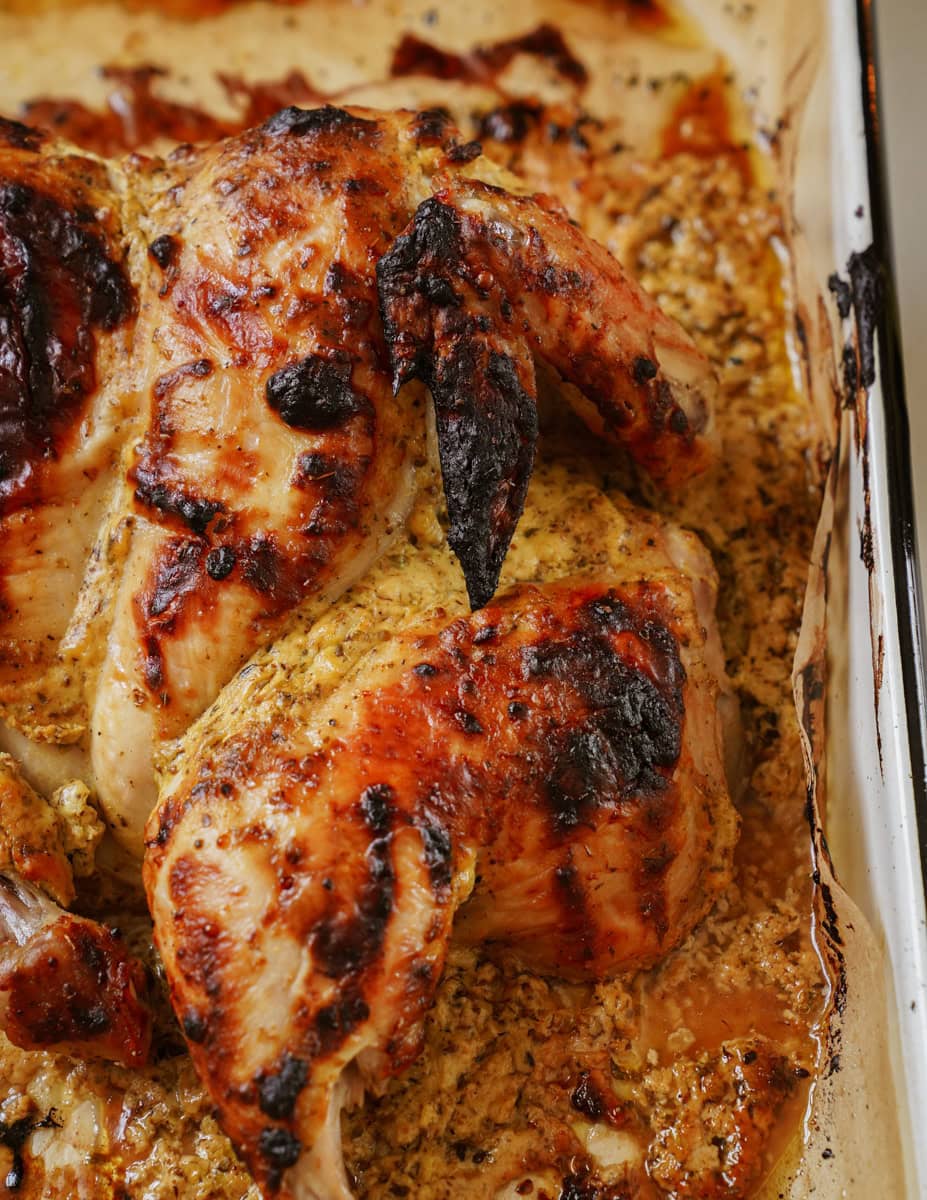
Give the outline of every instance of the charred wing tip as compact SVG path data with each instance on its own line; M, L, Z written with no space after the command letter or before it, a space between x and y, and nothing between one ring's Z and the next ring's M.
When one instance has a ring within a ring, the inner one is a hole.
M481 552L484 548L468 546L467 549L452 544L452 548L462 568L471 611L477 611L491 602L498 587L504 553L501 557L490 552Z

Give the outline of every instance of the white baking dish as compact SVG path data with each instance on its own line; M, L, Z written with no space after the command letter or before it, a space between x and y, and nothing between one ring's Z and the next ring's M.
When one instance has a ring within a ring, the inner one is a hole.
M822 1076L815 1086L801 1162L779 1175L764 1197L927 1198L927 932L922 869L927 861L927 781L921 622L905 414L891 284L890 250L881 181L870 2L860 0L768 0L760 6L729 0L688 0L691 13L732 62L761 139L769 141L794 207L791 297L796 317L795 371L805 373L834 453L795 675L798 709L805 713L815 865L821 876L819 947L834 969L837 991ZM835 271L846 280L849 256L863 253L884 293L860 323L853 312L841 320L827 281ZM874 378L848 408L842 360L845 338L867 345L874 334ZM100 43L85 47L62 31L53 52L64 94L87 68L80 55L108 59L105 30ZM275 74L270 59L285 43L269 30L255 30L252 51L264 77ZM17 95L15 63L8 73L11 95ZM834 882L823 828L842 890ZM513 12L532 6L513 0Z
M922 613L914 531L908 435L891 270L891 248L882 172L872 10L870 0L822 0L819 13L809 4L774 5L778 35L758 33L781 47L783 156L794 161L797 308L809 352L806 362L819 406L840 405L835 460L817 544L820 573L813 570L811 589L827 583L826 740L806 669L820 651L822 608L810 600L796 667L796 697L819 722L810 739L818 769L818 801L826 788L826 839L816 830L818 867L829 884L828 844L837 877L853 903L837 893L835 925L822 910L822 946L833 951L833 936L844 942L846 994L834 1019L832 1052L839 1056L840 1070L821 1079L814 1102L804 1170L817 1195L927 1198L927 926L925 922L924 871L927 864L927 804ZM827 279L834 270L848 283L852 255L859 303L841 320ZM847 337L864 387L849 390L842 359ZM760 109L773 73L760 52Z

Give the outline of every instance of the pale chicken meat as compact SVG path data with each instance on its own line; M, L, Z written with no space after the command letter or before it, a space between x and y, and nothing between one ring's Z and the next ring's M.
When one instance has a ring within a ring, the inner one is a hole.
M444 536L419 513L410 542L391 554L317 626L295 632L249 667L183 742L150 829L144 877L174 1004L194 1059L230 1134L267 1196L350 1197L340 1156L340 1107L414 1061L451 937L565 978L602 978L648 966L666 955L705 914L727 881L737 828L723 765L729 701L713 613L716 582L709 558L694 539L628 506L622 513L562 468L544 467L529 499L531 517L557 534L539 547L516 534L498 598L473 615L443 566ZM580 560L594 546L590 572L558 579L558 572ZM416 612L415 593L445 596L438 611Z
M432 388L450 523L450 545L461 561L473 605L489 601L524 501L537 435L534 359L544 361L578 389L569 395L593 428L622 445L662 485L678 487L708 462L714 373L691 341L605 252L575 229L553 202L524 192L440 115L328 108L283 110L259 128L201 149L181 148L166 161L138 158L110 167L16 126L6 126L0 235L5 303L19 311L17 265L25 253L41 266L62 240L64 270L35 286L58 291L43 318L57 346L74 337L69 370L45 398L24 366L6 374L4 395L26 466L5 465L2 634L8 663L37 651L49 663L24 732L88 746L97 792L113 830L136 854L155 794L158 747L184 731L248 657L280 632L292 610L304 603L327 604L359 577L401 525L412 501L425 430L421 390L400 385L416 376ZM50 162L55 176L35 184L29 210L50 212L40 229L16 216L15 191ZM63 544L68 521L80 529L55 558L37 544L36 525ZM66 724L56 714L64 690L75 691ZM10 694L1 715L15 725L21 701ZM43 491L26 491L25 471L47 479Z
M117 170L78 152L54 145L22 125L0 121L0 716L29 736L48 741L77 741L84 727L79 683L60 652L103 515L122 446L131 429L132 399L126 384L136 307L135 291L127 270L122 198Z

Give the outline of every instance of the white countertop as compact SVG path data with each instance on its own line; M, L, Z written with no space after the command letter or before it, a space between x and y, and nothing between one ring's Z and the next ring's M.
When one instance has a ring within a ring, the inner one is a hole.
M921 571L927 596L927 69L927 0L875 0L881 74L883 119L888 162L888 176L905 369L906 393L911 426L911 453L914 478Z

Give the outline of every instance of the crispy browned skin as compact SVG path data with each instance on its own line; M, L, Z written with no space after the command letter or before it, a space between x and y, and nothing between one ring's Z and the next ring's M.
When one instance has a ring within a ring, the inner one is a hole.
M180 156L152 173L148 265L136 344L145 394L144 436L131 453L128 476L134 525L92 717L94 765L106 808L139 854L142 829L155 798L151 749L185 730L254 650L272 639L291 610L306 599L329 602L365 570L403 521L414 492L413 464L423 453L424 421L414 394L394 399L376 301L374 266L408 216L407 186L417 181L402 158L402 121L330 109L285 110L256 130Z
M689 337L640 289L634 288L615 259L576 228L551 198L516 196L481 180L447 177L418 209L411 225L377 266L380 299L396 385L412 377L424 380L432 391L450 523L449 542L464 567L471 602L476 608L490 600L525 497L537 440L533 359L543 360L584 394L580 412L595 430L623 447L661 484L678 486L707 465L712 375L698 360Z
M705 668L701 629L684 582L667 585L578 581L519 588L471 617L447 623L441 614L370 653L318 709L314 721L253 728L188 762L150 824L145 880L174 1002L197 1066L232 1136L267 1195L349 1197L340 1156L339 1109L350 1088L400 1070L415 1057L459 905L461 937L503 946L535 968L590 978L650 965L678 942L704 914L727 875L734 827L721 763L718 683Z
M26 1049L52 1050L82 1058L103 1058L129 1066L140 1067L146 1062L151 1040L151 1014L143 999L146 987L143 969L111 931L100 924L65 911L12 872L0 873L0 1024L9 1041Z
M404 380L418 375L432 386L454 548L475 607L489 600L524 501L537 435L533 359L540 356L588 395L574 402L593 427L622 442L656 479L677 484L703 464L712 369L687 338L612 260L544 199L509 195L495 181L517 188L441 115L328 108L283 110L255 130L171 157L108 166L16 125L4 125L0 170L0 416L5 440L0 472L0 683L4 714L33 736L75 741L88 728L101 799L116 833L139 850L142 824L154 800L152 758L157 744L182 732L254 650L272 638L289 612L308 597L328 601L364 570L409 509L424 428L412 393L391 394ZM108 502L111 508L86 575L90 548ZM34 659L33 691L13 690ZM92 677L86 699L74 679Z

